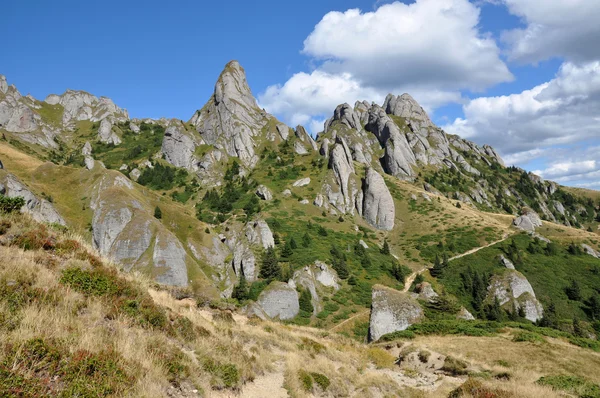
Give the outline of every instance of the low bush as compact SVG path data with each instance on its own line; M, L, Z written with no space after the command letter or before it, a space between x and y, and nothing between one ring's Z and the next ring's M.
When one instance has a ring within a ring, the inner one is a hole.
M564 391L575 395L579 397L592 398L600 398L600 386L589 381L581 377L562 375L556 375L552 376L546 376L539 379L536 383L544 386L548 386L555 390Z

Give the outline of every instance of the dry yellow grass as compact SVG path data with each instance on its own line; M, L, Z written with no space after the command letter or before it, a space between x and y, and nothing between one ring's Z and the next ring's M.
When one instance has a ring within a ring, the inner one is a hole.
M401 350L396 343L366 345L327 331L247 318L242 313L233 313L229 322L221 310L197 307L192 299L177 300L166 290L138 274L120 275L132 285L147 292L155 303L174 325L178 319L186 319L201 332L186 340L170 329L144 327L125 313L114 314L112 303L94 295L85 295L60 282L61 270L71 267L90 269L90 264L69 252L25 251L10 245L6 237L0 237L0 282L14 286L26 286L46 294L24 302L16 313L11 313L0 288L0 319L10 312L19 322L8 328L0 325L0 364L10 353L11 347L22 347L33 339L60 343L72 355L78 352L102 353L108 350L115 353L115 362L133 376L131 383L117 395L134 397L187 396L213 396L220 398L238 396L282 396L283 391L294 397L326 396L345 397L443 397L466 381L466 376L452 377L421 367L415 369L396 365L395 361ZM410 343L414 352L426 351L464 359L472 369L511 373L511 380L481 379L484 387L508 392L510 397L558 397L557 393L534 383L542 376L553 374L574 374L600 384L600 354L572 346L562 341L550 339L545 344L514 343L509 335L494 337L419 337ZM11 234L37 226L27 216L10 216ZM300 376L307 373L315 375L309 391ZM329 382L325 391L315 384L320 374ZM234 376L229 381L224 369L235 369ZM57 242L70 237L56 232ZM94 254L92 249L82 243L83 250ZM209 363L218 363L226 368L213 368ZM114 267L107 260L104 267Z

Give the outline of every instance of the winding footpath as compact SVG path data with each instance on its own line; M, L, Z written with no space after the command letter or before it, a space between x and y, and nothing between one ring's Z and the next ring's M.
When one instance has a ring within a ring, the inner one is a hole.
M464 253L455 256L448 259L448 261L452 261L475 253L486 248L488 248L504 241L511 237L514 234L506 232L502 237L503 238L483 246L472 249ZM402 292L407 293L412 285L417 276L417 275L421 274L429 269L429 266L422 269L411 274L405 279L405 283ZM365 314L370 312L370 308L366 310L362 311L338 324L330 328L329 331L333 331L337 330L342 326L351 321Z

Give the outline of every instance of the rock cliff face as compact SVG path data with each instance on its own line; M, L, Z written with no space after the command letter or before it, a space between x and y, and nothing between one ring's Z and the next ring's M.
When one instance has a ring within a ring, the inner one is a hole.
M22 212L31 214L34 220L47 223L54 223L66 226L66 222L56 210L53 205L53 204L46 200L37 196L18 179L13 174L4 173L4 175L0 174L0 194L10 197L10 198L21 197L25 200L25 204L21 210Z
M196 143L194 141L193 137L191 137L179 126L170 126L166 129L161 149L164 156L164 159L176 167L184 168L190 171L198 171L198 162L195 156Z
M370 341L378 341L383 335L407 329L411 325L420 321L423 316L423 310L417 301L408 294L386 287L379 285L375 285L372 289L372 303L370 320L369 335Z
M395 207L393 199L388 189L382 176L372 168L367 168L363 190L364 190L363 209L363 216L367 222L378 229L390 231L394 228L395 211Z
M92 228L93 244L102 254L113 259L122 265L127 272L135 267L151 267L151 275L160 283L177 286L184 286L188 285L187 264L191 260L179 240L146 210L132 195L133 189L131 182L120 174L105 174L94 189L91 205L93 212Z

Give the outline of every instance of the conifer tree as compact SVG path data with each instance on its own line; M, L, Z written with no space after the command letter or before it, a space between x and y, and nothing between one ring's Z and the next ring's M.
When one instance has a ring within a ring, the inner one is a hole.
M263 256L259 276L264 279L269 280L277 280L281 279L282 274L280 266L274 249L272 247L268 248Z

